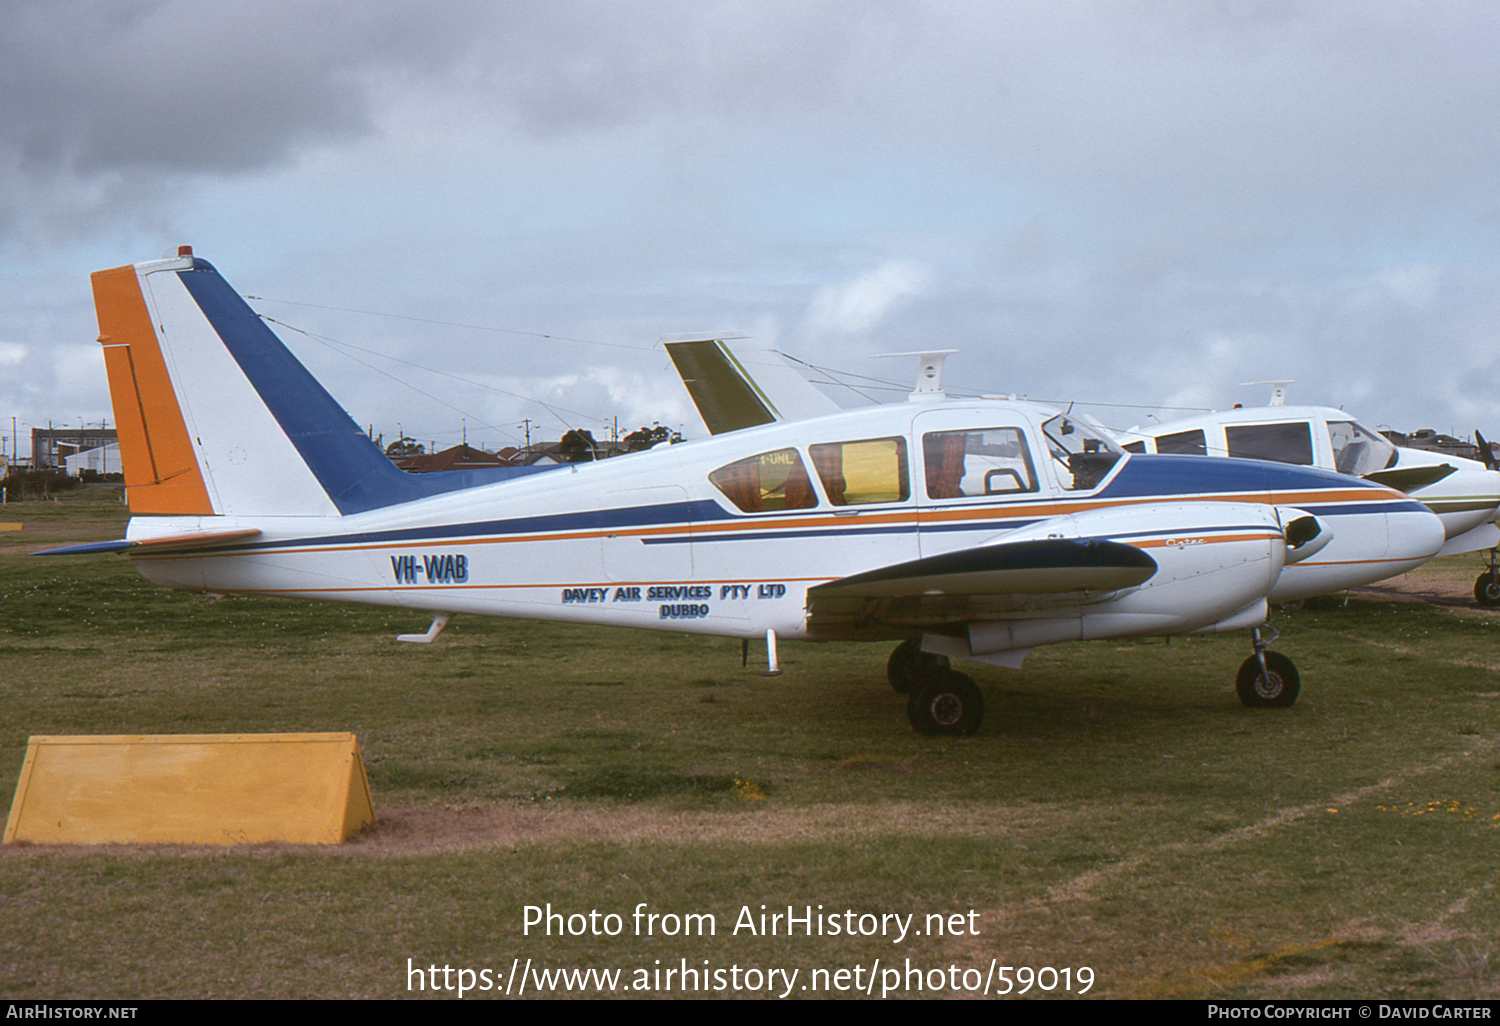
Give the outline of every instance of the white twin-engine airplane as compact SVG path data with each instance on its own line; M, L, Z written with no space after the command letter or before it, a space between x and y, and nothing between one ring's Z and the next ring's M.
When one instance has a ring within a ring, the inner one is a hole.
M148 580L180 589L366 603L432 611L430 641L456 612L766 639L771 672L778 638L899 640L887 670L918 732L972 734L983 717L981 690L950 658L1017 666L1033 647L1070 640L1255 630L1253 652L1238 672L1237 691L1247 706L1290 706L1299 691L1298 672L1259 634L1269 603L1331 592L1405 572L1430 558L1444 543L1443 525L1428 509L1389 487L1309 468L1238 460L1130 454L1067 414L1016 400L947 400L930 377L912 401L739 430L705 440L522 476L506 472L409 475L396 469L217 272L185 248L177 258L97 272L93 283L132 512L126 540L52 551L123 551Z
M1122 432L1115 437L1130 451L1252 458L1333 469L1402 490L1437 514L1444 525L1445 541L1438 555L1486 551L1486 568L1475 582L1474 597L1481 606L1500 606L1500 563L1495 550L1500 541L1500 472L1494 460L1476 460L1395 445L1344 411L1328 407L1284 405L1285 387L1291 382L1276 382L1269 406L1215 412ZM1476 434L1481 452L1489 451L1482 435Z

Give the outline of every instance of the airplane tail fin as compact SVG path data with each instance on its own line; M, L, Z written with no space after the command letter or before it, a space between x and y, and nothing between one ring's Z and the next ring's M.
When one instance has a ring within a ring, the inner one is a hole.
M837 412L838 406L769 352L758 352L743 360L733 352L724 339L663 339L664 346L711 435L784 420L793 420Z
M96 272L92 280L130 507L134 513L190 515L313 516L354 514L496 479L471 473L411 475L398 470L211 265L182 248L179 257Z

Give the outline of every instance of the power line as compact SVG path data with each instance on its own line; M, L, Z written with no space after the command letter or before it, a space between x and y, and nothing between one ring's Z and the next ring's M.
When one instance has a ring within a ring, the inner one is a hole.
M540 406L571 430L575 426L564 414L586 421L596 419L588 415L549 404L533 397L519 394L458 375L336 339L320 335L279 320L260 314L262 320L301 334L329 348L337 347L364 353L483 389ZM514 438L504 427L490 423L473 413L460 408L415 386L409 382L344 351L342 355L466 417L472 417L484 427L494 429Z
M487 332L508 334L606 347L627 349L637 351L652 351L655 346L634 345L623 343L615 343L499 327L469 324L376 311L330 306L247 295L244 299L265 302L272 302L309 308L404 320L440 326Z

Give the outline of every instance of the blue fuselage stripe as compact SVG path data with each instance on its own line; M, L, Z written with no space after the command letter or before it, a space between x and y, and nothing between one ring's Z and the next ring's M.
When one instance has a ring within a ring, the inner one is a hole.
M646 545L672 545L693 542L764 541L777 539L867 537L874 535L943 534L983 531L1004 532L1033 525L1050 518L1017 509L1014 517L992 506L975 509L973 518L956 522L919 520L919 514L938 507L888 507L871 513L909 512L911 517L899 523L856 524L827 510L790 515L784 512L774 514L779 526L766 526L766 517L733 515L712 500L698 500L690 502L575 512L387 530L322 535L236 545L233 550L243 552L329 546L352 546L450 541L477 538L523 539L529 536L603 533L648 528L678 529L680 533L640 537ZM1342 502L1327 504L1304 500L1299 507L1327 515L1383 515L1389 513L1425 512L1425 508L1413 501L1387 500L1373 496L1369 503ZM1224 501L1200 494L1158 495L1162 501ZM1164 533L1147 528L1135 532L1111 534L1112 538L1140 538ZM1259 529L1264 525L1248 523L1239 528L1213 527L1213 532ZM1335 478L1338 492L1346 494L1352 482ZM1177 534L1198 529L1176 525L1170 533ZM1182 457L1202 462L1204 457ZM956 507L943 506L950 514Z

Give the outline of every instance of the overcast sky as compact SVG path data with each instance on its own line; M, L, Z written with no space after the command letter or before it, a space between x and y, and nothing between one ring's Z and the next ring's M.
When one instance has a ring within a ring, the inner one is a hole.
M529 418L534 437L659 422L703 434L657 340L662 334L735 332L819 366L906 381L916 369L872 354L951 347L950 383L1087 407L1116 428L1164 409L1264 403L1270 390L1242 382L1295 378L1291 400L1341 406L1380 426L1500 433L1500 11L1494 0L1077 0L455 2L451 0L7 0L0 24L0 427L112 422L88 283L90 271L160 257L186 242L220 269L363 426L432 443L515 444Z

